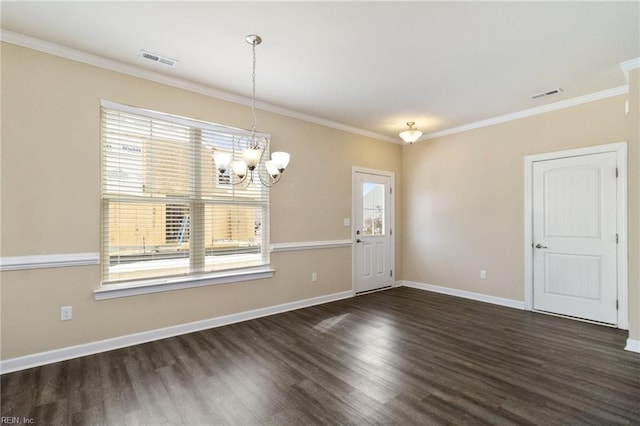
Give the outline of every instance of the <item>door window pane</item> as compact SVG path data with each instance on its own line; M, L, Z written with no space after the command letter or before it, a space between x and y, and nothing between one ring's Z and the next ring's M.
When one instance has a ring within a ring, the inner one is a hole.
M379 235L384 235L385 233L384 213L385 207L385 185L381 184L364 182L362 183L363 209L363 215L362 234L366 236Z

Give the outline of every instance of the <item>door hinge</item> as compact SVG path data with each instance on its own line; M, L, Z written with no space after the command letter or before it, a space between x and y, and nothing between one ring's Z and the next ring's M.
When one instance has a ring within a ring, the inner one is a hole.
M619 244L619 234L616 234L616 244Z
M616 310L619 310L619 302L620 301L616 300Z
M393 188L392 187L388 188L390 189L390 194L393 194Z
M390 230L390 235L393 235L393 231L391 227Z
M394 276L393 275L393 271L391 269L390 271L390 277Z
M616 167L615 171L616 175L616 177L619 177L619 169Z

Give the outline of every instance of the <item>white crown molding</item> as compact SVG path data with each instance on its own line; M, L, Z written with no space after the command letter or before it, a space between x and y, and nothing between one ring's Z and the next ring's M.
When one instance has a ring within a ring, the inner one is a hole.
M603 99L628 93L628 86L624 85L610 89L565 100L521 111L487 119L427 134L421 137L417 142L477 129L515 120L533 116L545 113L575 106Z
M62 46L21 34L5 30L0 30L0 41L12 44L72 60L174 87L211 97L247 106L251 105L251 100L245 97L153 71ZM628 86L625 85L595 93L483 120L430 133L423 135L417 142L472 130L578 105L610 97L628 93ZM257 101L255 106L259 109L327 127L395 144L404 145L403 141L397 138L362 129L271 104ZM619 64L627 79L629 70L640 67L640 58L636 58Z
M628 75L631 70L635 69L640 68L640 57L639 57L624 62L619 65L621 69L624 74L627 81L629 80L629 76Z
M0 271L8 271L34 269L83 266L92 265L96 265L100 263L100 254L91 252L89 253L59 254L0 257Z
M304 250L321 249L343 247L350 247L352 244L352 240L348 239L344 240L333 240L319 241L299 242L273 243L271 246L271 252L277 253L278 252L295 251Z
M0 374L8 373L25 369L103 352L171 337L232 324L299 309L349 298L353 297L353 293L349 291L340 292L282 304L189 323L176 325L164 328L126 335L104 340L42 352L0 361Z
M0 41L23 47L105 69L155 82L215 98L247 106L251 106L251 99L246 97L235 94L160 73L88 53L6 30L0 30ZM268 103L257 101L255 106L259 109L354 134L396 144L402 143L395 138L303 113Z

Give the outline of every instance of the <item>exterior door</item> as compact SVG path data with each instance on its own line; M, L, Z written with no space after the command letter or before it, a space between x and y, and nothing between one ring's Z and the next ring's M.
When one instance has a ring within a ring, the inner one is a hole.
M533 170L533 309L611 324L617 324L617 263L616 246L617 242L616 211L616 154L612 152L534 162Z
M354 172L354 201L355 261L355 289L356 293L369 291L391 286L393 281L391 266L391 235L392 231L390 216L392 189L390 176L379 175L361 172Z

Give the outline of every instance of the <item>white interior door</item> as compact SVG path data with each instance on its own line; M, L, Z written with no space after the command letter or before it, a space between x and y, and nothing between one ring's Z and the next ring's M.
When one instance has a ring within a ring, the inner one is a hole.
M534 162L533 170L533 309L561 314L611 324L617 323L616 186L616 154L612 152Z
M392 232L390 214L392 190L391 183L391 177L361 172L354 172L354 194L355 268L355 289L357 293L369 291L391 286L393 281L391 266L391 236Z

